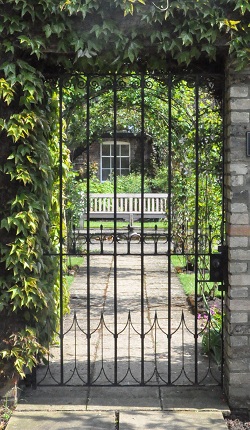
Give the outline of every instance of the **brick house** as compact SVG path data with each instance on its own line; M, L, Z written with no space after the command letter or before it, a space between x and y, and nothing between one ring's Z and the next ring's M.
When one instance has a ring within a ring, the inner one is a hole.
M140 171L141 167L142 152L142 137L131 132L127 131L116 132L117 170L117 175L127 175L134 171ZM111 133L104 133L101 138L91 143L89 153L90 161L90 165L94 166L97 176L100 180L102 182L111 177L114 170L114 139ZM143 156L144 169L150 174L153 170L153 150L152 139L150 136L146 135L144 139L144 152ZM72 155L73 161L76 169L80 171L83 177L86 177L87 155L87 151L81 148L77 148Z

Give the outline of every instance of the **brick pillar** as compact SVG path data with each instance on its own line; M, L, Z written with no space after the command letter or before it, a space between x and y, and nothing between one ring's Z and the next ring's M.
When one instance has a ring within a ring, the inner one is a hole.
M226 87L226 140L225 163L225 190L227 243L229 247L229 287L225 307L226 316L225 321L225 390L231 408L245 408L250 410L250 157L246 157L246 132L250 130L250 68L239 73L229 71Z

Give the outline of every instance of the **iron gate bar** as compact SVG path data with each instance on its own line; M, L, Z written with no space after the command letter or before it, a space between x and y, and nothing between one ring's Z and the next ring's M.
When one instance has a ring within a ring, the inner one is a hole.
M117 235L117 77L116 73L113 77L113 113L114 117L113 121L114 127L113 133L114 143L114 232L115 238ZM117 242L115 239L114 244L114 353L115 357L114 364L114 384L117 385L117 371L118 353L117 349L118 347L117 324L117 313L118 309L117 302L118 298L117 297Z
M90 312L91 308L90 299L90 283L91 279L90 274L90 269L91 265L90 263L91 259L90 248L90 243L89 239L90 235L90 179L89 175L90 169L90 78L91 77L87 76L86 89L86 132L87 154L87 207L87 271L86 275L87 287L87 377L88 385L92 384L91 383L91 335L91 317Z
M171 245L170 240L172 233L172 75L170 72L167 80L168 102L168 258L168 286L167 284L168 292L168 384L171 384L172 367L171 358L171 342L172 344L171 333L172 330L171 325L171 269L170 271L171 265Z
M144 235L144 209L143 205L144 199L144 183L145 175L144 154L145 148L144 150L145 134L145 75L141 73L141 79L140 83L141 91L141 148L141 234ZM141 384L144 385L144 343L145 339L144 328L144 244L141 240Z
M59 214L60 218L59 223L59 255L60 277L60 308L59 312L60 318L60 333L59 337L60 341L60 383L63 384L64 382L64 364L63 366L64 358L64 345L63 334L64 330L63 315L64 311L63 306L63 297L64 293L63 288L63 254L64 250L63 223L63 173L62 169L63 163L63 126L62 122L63 114L63 81L61 78L59 81Z
M200 141L199 134L199 79L196 75L195 84L195 145L195 181L196 179L195 188L195 227L194 231L195 259L195 311L195 357L195 382L198 383L198 339L197 335L198 329L198 318L197 320L198 312L198 258L198 250L199 220L199 145Z

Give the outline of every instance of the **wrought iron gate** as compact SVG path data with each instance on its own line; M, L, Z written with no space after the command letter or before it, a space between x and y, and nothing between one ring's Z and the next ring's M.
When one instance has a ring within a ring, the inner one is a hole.
M223 170L222 77L216 76L180 75L143 74L82 75L64 76L59 81L60 131L58 155L60 176L58 199L60 206L60 233L57 256L60 268L60 321L58 331L47 322L48 337L54 331L54 341L46 364L37 371L37 383L41 385L151 385L220 384L222 380L223 333L223 291L225 287L223 268L226 262L218 246L224 246L223 201ZM68 156L77 175L65 183L64 168ZM73 275L73 283L69 289L70 297L69 311L65 313L66 275ZM159 194L166 196L161 208L155 206ZM182 287L183 281L191 291L186 296ZM98 197L94 207L93 198L98 190ZM109 190L102 191L105 183Z

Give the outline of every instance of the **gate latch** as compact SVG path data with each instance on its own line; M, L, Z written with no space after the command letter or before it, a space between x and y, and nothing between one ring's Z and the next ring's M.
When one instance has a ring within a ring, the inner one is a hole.
M228 248L226 245L222 245L218 247L218 253L212 254L210 256L210 281L213 282L219 283L221 282L223 284L218 286L219 291L227 291L228 283Z

